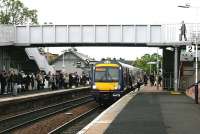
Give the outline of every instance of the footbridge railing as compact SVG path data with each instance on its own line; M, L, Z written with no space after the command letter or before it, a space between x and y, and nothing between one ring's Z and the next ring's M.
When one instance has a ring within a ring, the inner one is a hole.
M36 25L18 26L4 25L0 25L0 46L6 45L27 46L34 46L40 45L49 46L72 45L70 44L77 45L82 45L86 46L91 45L97 46L95 44L99 45L103 45L108 44L115 46L131 45L138 46L146 44L147 45L162 45L169 44L173 45L188 43L192 43L197 34L198 39L200 35L195 33L200 31L200 24L191 23L189 24L186 23L186 35L188 39L187 41L180 41L180 30L181 24L173 24L151 25Z
M15 26L11 25L0 25L0 46L2 46L13 45L15 42Z

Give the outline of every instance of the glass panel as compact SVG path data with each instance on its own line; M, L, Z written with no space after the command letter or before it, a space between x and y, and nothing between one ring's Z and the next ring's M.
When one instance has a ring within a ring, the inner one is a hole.
M97 67L95 71L95 81L97 82L101 82L112 81L112 82L120 80L119 79L119 68L107 67Z
M119 78L119 72L118 68L109 68L107 69L108 75L107 79L113 81L117 81Z
M106 68L98 67L97 69L96 67L95 74L95 81L106 81Z

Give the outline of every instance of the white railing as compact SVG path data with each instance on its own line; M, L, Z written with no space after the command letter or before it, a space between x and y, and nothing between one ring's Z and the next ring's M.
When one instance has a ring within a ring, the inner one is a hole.
M182 37L182 41L179 41L179 36L181 32L180 30L181 26L181 24L163 24L162 26L162 30L161 34L162 33L161 37L162 37L161 43L168 42L166 43L175 42L180 42L184 41L184 37ZM194 42L197 37L197 41L200 41L200 24L198 23L187 23L185 24L186 26L186 33L187 41L190 42Z
M36 63L39 69L45 71L47 75L49 72L55 73L55 71L53 67L49 65L49 64L45 56L41 55L38 49L39 48L27 48L25 49L27 56L28 54L29 59L34 60Z
M160 25L46 25L20 26L4 25L0 25L0 46L6 45L10 45L10 44L18 46L28 46L32 44L48 44L51 46L57 44L66 44L75 43L84 43L82 44L89 43L104 43L102 44L111 43L127 43L131 44L140 43L147 43L152 44L157 43L161 45L165 43L181 43L184 41L179 41L180 30L181 24L164 24ZM200 41L200 24L190 23L186 23L186 28L187 30L186 34L188 41L186 42L193 42L197 35L198 40Z
M37 25L33 26L17 26L16 29L16 43L26 46L28 44L58 44L85 43L105 43L103 44L110 43L136 43L161 42L160 38L161 34L161 25Z
M0 25L0 46L8 45L12 45L15 41L15 27L12 25Z

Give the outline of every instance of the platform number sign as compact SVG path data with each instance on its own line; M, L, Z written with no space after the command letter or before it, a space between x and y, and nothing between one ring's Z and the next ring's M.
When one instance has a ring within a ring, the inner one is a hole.
M194 46L192 45L187 45L186 48L186 52L190 53L191 55L194 51Z

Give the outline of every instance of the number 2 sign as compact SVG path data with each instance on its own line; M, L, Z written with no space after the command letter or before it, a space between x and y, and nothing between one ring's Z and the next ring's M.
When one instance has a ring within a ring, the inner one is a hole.
M195 52L194 51L194 46L192 45L187 45L186 48L186 52L191 53Z

